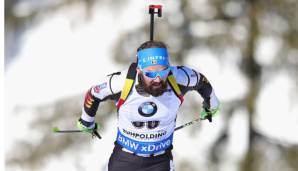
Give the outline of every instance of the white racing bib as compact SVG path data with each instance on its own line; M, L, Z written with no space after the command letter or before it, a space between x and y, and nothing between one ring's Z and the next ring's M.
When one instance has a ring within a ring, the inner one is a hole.
M178 110L180 105L180 101L177 97L172 89L168 85L167 91L162 95L158 97L149 96L145 97L137 93L135 86L134 86L130 94L123 105L121 107L118 112L119 114L118 127L117 142L123 147L127 149L136 153L145 154L153 154L165 150L171 146L173 139L173 134L175 127L175 122Z

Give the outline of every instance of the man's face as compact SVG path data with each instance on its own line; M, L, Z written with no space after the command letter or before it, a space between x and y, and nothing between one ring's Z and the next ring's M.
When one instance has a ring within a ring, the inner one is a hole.
M137 70L137 72L141 79L141 80L140 84L143 85L145 91L149 94L156 97L162 95L165 91L167 87L166 81L168 73L166 69L167 69L167 66L161 65L157 65L155 66L151 66L147 67L142 70L141 71L138 67ZM153 76L155 72L164 72L162 77L160 76L159 75L154 78L150 78L150 77L153 72Z

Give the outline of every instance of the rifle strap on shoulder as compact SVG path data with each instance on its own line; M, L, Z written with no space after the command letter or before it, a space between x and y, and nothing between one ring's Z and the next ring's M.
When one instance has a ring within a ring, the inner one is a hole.
M132 89L133 85L135 81L135 78L137 73L136 71L137 65L136 63L132 63L129 68L128 71L125 81L125 84L122 90L120 98L117 104L117 110L121 109L120 108L124 103ZM170 72L167 78L167 79L171 87L175 93L176 95L180 100L181 104L183 103L184 99L180 89L176 81L176 80L171 71Z
M169 83L176 95L180 100L181 104L183 103L184 99L180 89L176 81L176 80L171 71L170 72L167 78L167 79Z
M132 63L129 68L127 74L125 81L125 83L122 91L121 94L120 98L117 104L117 108L119 111L119 109L124 103L128 96L131 91L132 88L135 81L136 71L137 65L136 63Z

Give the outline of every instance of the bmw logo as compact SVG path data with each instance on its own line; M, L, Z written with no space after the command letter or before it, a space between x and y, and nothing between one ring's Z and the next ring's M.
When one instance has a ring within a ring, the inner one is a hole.
M145 117L150 117L154 115L157 111L157 105L155 103L151 102L145 102L141 104L138 109L139 114Z

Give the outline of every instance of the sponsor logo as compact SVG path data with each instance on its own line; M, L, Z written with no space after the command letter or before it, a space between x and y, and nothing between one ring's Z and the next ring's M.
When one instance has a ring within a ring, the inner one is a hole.
M94 87L95 94L96 93L100 93L100 85L99 87L98 85Z
M140 129L144 127L145 126L149 129L153 129L159 126L160 122L161 121L149 121L145 122L137 121L133 121L132 124L134 127Z
M161 141L153 142L142 142L133 140L123 135L119 132L118 133L117 138L117 142L123 147L127 149L136 153L145 154L152 154L157 153L161 151L165 150L171 146L173 138L173 134L167 138Z
M144 63L148 62L146 61L151 61L152 65L154 63L152 63L154 59L157 63L157 60L164 60L168 59L164 56L148 56L147 58L143 58L142 61Z
M107 87L107 82L104 83L99 85L101 89L103 89Z
M155 139L159 139L164 136L165 136L167 132L163 130L159 131L156 133L151 133L147 134L143 133L137 133L123 129L122 129L124 134L125 134L130 137L141 140L148 140Z
M100 89L101 90L107 87L107 83L105 81L105 83L98 85L94 87L94 92L96 93L100 93Z
M153 102L145 102L143 103L139 106L138 111L140 115L146 117L150 117L154 115L157 111L157 105Z
M153 64L157 64L157 60L156 59L152 59L151 62Z

